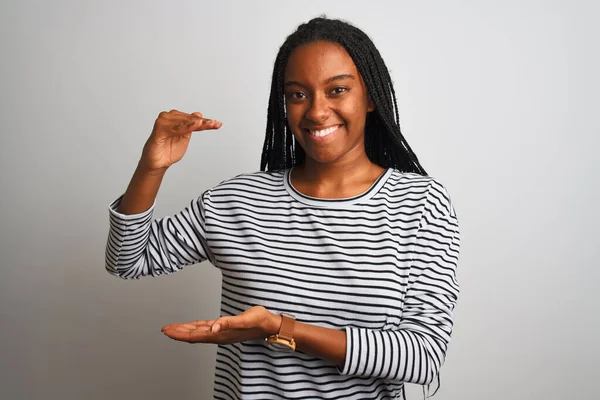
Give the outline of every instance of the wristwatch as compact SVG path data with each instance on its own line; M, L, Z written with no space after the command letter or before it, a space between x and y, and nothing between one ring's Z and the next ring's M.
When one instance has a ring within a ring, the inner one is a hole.
M293 338L296 319L294 315L287 313L281 313L281 323L280 328L278 333L270 336L265 339L267 343L273 348L279 351L287 352L291 352L295 351L296 347L296 343Z

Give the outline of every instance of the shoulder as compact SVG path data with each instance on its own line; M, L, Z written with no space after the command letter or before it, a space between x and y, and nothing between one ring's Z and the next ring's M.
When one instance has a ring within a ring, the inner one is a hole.
M393 169L388 182L390 191L408 192L418 196L424 207L424 208L435 214L439 214L454 215L455 211L453 205L452 200L446 187L440 180L434 177L421 175L414 173L408 173Z
M211 189L213 191L232 188L242 186L270 186L277 185L283 182L284 171L258 171L254 172L243 173L222 181Z
M257 196L269 196L284 189L283 179L285 171L258 171L239 174L223 181L206 191L206 198L238 196L249 197L255 198Z

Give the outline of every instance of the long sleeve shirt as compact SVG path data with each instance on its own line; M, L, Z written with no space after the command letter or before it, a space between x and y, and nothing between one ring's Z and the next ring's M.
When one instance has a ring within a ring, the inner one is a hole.
M214 399L291 399L295 398L364 399L401 398L404 382L428 384L435 378L444 361L453 326L453 313L459 291L456 273L460 242L457 217L446 189L434 178L388 169L366 192L352 198L328 199L309 197L296 190L291 183L289 171L248 173L232 178L204 192L178 213L158 219L153 218L153 207L141 214L125 215L117 213L120 197L109 206L110 228L106 251L106 269L113 275L127 279L170 274L207 259L222 272L221 315L236 315L255 305L261 305L275 313L293 313L300 322L346 331L346 363L339 368L303 352L284 353L271 348L263 340L218 346L215 376Z

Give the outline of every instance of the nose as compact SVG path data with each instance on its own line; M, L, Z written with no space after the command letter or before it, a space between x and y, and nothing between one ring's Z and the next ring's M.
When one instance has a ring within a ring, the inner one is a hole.
M312 100L308 109L306 110L305 117L309 120L316 123L320 123L326 120L330 116L331 112L329 107L329 103L327 99L324 95L315 95Z

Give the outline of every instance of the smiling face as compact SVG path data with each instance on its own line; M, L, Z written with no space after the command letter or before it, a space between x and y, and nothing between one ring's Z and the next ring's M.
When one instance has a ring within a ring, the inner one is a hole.
M351 57L342 46L331 42L319 41L297 47L290 55L284 73L284 86L288 124L306 154L306 162L315 162L321 164L327 164L358 160L366 157L364 146L364 130L367 113L375 108L369 99L366 87Z

